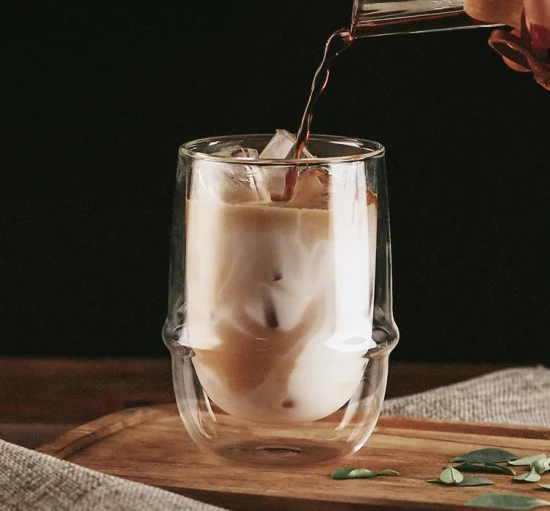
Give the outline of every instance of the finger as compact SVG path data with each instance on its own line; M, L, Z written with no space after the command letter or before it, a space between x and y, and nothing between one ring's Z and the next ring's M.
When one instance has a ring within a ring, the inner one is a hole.
M489 23L501 23L509 26L518 28L521 24L521 17L523 6L521 0L464 0L464 10L473 19ZM546 2L550 0L536 0Z
M523 47L524 43L521 41L519 29L514 29L511 33L505 30L497 29L492 32L489 39L489 44L493 49L499 53L508 67L519 72L530 72L531 68L528 60L525 54L527 50Z
M530 34L531 42L534 53L539 54L535 56L543 57L550 46L550 0L524 0L524 5L525 19Z
M526 68L519 64L505 57L501 57L506 65L513 70L518 72L527 73L531 72L530 68Z

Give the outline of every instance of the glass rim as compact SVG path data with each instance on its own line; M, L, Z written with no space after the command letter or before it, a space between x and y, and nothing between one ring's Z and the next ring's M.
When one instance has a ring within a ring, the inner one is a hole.
M383 156L386 148L378 142L366 139L338 135L310 134L310 140L326 141L366 150L366 152L349 155L293 159L284 159L241 158L215 155L194 150L197 146L216 141L222 142L242 138L265 138L270 139L274 135L267 133L256 134L241 134L206 137L189 141L180 145L179 152L191 158L229 164L241 164L245 161L247 165L305 166L360 161Z

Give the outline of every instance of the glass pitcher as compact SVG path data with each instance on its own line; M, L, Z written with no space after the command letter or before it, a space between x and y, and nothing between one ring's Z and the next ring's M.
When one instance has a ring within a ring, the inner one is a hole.
M484 27L501 26L476 21L467 15L464 10L464 0L354 0L352 15L351 33L354 38L358 38L388 35L431 32Z

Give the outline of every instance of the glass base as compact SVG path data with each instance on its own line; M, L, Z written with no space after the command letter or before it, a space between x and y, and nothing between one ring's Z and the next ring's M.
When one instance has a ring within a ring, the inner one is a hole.
M377 352L365 362L365 370L356 390L345 405L322 419L298 422L257 422L225 412L210 399L195 370L192 351L172 351L174 386L178 408L188 433L194 442L204 451L236 464L283 466L310 465L350 455L362 447L370 436L377 422L385 392L390 347Z
M254 441L239 442L226 445L215 449L215 454L233 462L257 465L296 465L316 463L329 460L343 455L341 448L336 448L305 440L291 440L283 438L273 438Z

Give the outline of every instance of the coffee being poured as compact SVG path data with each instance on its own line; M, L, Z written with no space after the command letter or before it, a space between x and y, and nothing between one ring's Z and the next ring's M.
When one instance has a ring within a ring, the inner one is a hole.
M336 412L358 393L368 360L367 352L378 346L373 339L374 286L377 237L378 199L376 188L353 160L348 167L345 160L335 169L311 159L318 155L309 152L308 145L315 106L329 79L331 63L358 37L365 37L367 33L357 16L352 28L335 31L327 41L323 58L315 73L309 97L296 138L283 130L257 148L213 146L213 158L194 161L191 186L187 201L186 266L193 269L187 277L187 332L197 376L211 401L229 415L256 422L280 424L320 420ZM304 164L270 166L270 160L300 159L309 159ZM311 139L309 149L317 148Z
M316 104L326 87L329 79L333 60L351 45L355 39L380 36L453 30L489 26L477 23L464 12L464 2L460 0L407 0L378 2L370 0L354 0L351 27L337 30L327 40L322 60L315 72L309 96L297 134L296 144L288 156L297 159L301 158L310 134ZM291 200L298 176L298 169L295 167L288 172L285 183L284 200Z

